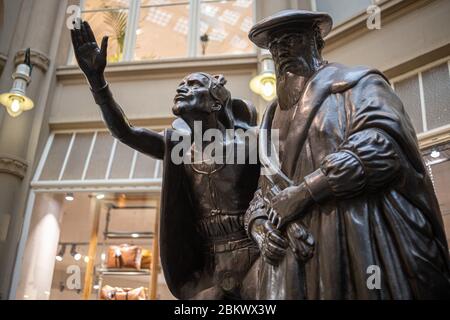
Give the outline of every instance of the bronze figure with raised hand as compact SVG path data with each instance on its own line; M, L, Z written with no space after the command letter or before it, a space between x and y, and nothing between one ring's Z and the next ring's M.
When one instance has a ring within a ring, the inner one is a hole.
M278 102L269 107L260 128L279 130L279 162L261 160L261 165L270 167L273 175L261 176L259 188L246 215L248 233L261 246L262 231L270 224L277 232L278 243L289 241L289 248L260 262L259 298L272 299L437 299L450 297L450 268L448 248L438 203L420 153L412 124L401 102L382 73L377 70L365 67L347 67L337 63L328 63L322 59L323 38L332 28L332 18L326 13L287 9L263 20L250 29L249 37L258 47L271 50L276 68ZM260 139L261 145L270 145L270 141ZM373 286L370 282L373 276L378 279ZM375 276L372 270L380 270Z
M178 118L174 121L172 129L168 129L162 134L149 130L132 126L115 100L104 77L104 72L107 62L108 37L104 37L99 48L88 22L81 22L79 29L72 30L72 39L76 58L89 83L95 100L112 135L128 146L157 159L162 159L164 163L160 233L161 260L166 282L175 297L185 299L233 299L254 298L253 285L245 283L248 271L259 254L258 249L248 237L244 227L244 214L256 189L259 175L259 164L248 161L238 165L236 161L205 161L201 156L200 161L194 161L198 147L194 138L196 121L201 123L202 136L208 129L216 129L226 138L226 131L238 129L247 133L256 123L256 112L253 106L245 101L233 98L225 86L227 80L222 76L214 76L204 73L194 73L182 80L177 89L172 110ZM176 134L189 140L186 156L194 160L180 163L173 161L172 152L179 142L172 139ZM215 143L230 145L234 148L249 147L245 139L234 138L230 141L215 141ZM205 148L212 142L203 140L199 143Z

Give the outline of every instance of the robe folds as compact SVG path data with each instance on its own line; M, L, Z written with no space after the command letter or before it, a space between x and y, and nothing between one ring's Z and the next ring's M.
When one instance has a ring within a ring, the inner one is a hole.
M315 240L314 256L302 266L289 250L279 266L273 267L260 260L259 271L259 299L430 299L450 297L450 269L448 249L439 208L432 184L420 154L414 130L401 102L383 75L378 71L362 67L351 68L333 63L323 67L309 80L299 101L285 144L285 154L280 155L281 170L296 186L305 181L315 201L298 220L310 231ZM275 103L266 113L262 128L270 128L278 107ZM368 283L374 267L379 269L380 289L372 288ZM299 296L298 285L305 285L304 297ZM304 272L304 277L299 277L300 271Z
M166 129L164 133L165 147L163 162L163 179L161 197L160 235L159 239L161 263L166 282L172 294L179 299L192 299L202 290L212 285L211 275L203 272L210 256L205 253L205 240L199 232L196 223L197 215L191 198L189 181L183 163L176 165L172 159L172 151L179 142L184 140L179 138L183 135L190 142L192 132L185 121L177 117L170 129ZM256 125L256 110L251 103L240 99L232 99L231 113L235 129L248 130ZM248 184L250 198L256 188L259 175L259 167L255 165L249 165L246 174L246 181L253 182ZM226 263L233 263L229 261L221 262L215 261L216 265L227 267ZM249 254L247 260L255 260ZM236 255L243 250L235 250ZM172 140L172 136L177 136L178 138ZM230 171L234 166L230 165ZM241 268L245 265L241 262ZM236 190L229 190L230 193Z

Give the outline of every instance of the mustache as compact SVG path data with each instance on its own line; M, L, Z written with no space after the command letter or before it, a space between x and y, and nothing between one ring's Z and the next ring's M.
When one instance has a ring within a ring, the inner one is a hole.
M277 59L276 63L277 69L278 69L280 73L284 73L288 71L295 70L309 70L310 68L305 58L301 57L283 57L278 59Z

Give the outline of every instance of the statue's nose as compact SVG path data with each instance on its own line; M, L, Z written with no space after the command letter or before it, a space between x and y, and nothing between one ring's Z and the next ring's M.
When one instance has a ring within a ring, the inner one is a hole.
M184 86L179 86L176 91L178 92L176 93L186 93L188 92L188 88L187 87L183 85Z

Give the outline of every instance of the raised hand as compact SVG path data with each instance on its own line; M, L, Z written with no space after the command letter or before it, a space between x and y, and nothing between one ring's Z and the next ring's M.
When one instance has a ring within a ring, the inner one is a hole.
M107 54L108 38L107 36L103 37L100 49L97 43L93 32L87 21L81 21L79 29L75 28L70 31L76 59L80 68L84 73L90 84L92 89L101 89L106 83L104 79L104 72L107 62Z

